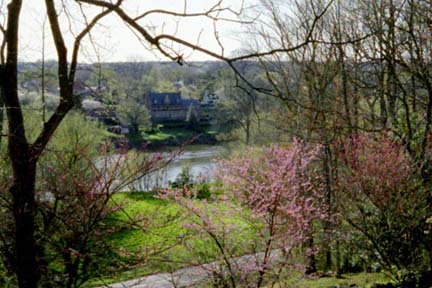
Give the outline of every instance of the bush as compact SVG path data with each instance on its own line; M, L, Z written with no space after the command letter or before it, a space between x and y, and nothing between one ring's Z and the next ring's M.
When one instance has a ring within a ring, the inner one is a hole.
M174 181L169 183L171 188L187 188L193 191L193 196L198 199L202 200L203 199L210 200L212 195L211 184L207 182L197 182L191 173L189 166L183 166L180 173L179 173Z
M211 189L211 185L208 183L200 183L195 185L196 195L197 199L203 200L202 199L210 200L212 195Z

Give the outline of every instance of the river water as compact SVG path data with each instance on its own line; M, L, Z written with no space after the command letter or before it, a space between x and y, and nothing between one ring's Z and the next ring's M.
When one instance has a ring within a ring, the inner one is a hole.
M192 145L185 147L184 151L179 158L170 163L164 168L158 171L154 172L135 183L127 190L144 191L148 191L158 187L167 187L170 182L174 182L184 167L187 167L191 176L195 180L202 178L207 179L212 179L212 173L216 166L215 160L223 156L227 151L223 146L207 145ZM162 151L156 151L159 152L171 152L167 149Z

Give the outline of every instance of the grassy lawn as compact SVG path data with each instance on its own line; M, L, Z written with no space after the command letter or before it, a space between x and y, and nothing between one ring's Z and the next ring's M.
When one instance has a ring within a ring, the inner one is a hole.
M173 202L155 198L147 193L120 193L114 196L114 201L122 207L110 220L110 225L118 228L116 232L110 236L109 241L118 253L123 262L123 271L89 282L85 287L93 287L108 283L118 282L153 274L174 271L180 268L214 261L217 254L214 242L210 241L205 233L200 234L184 227L194 222L194 217L186 213L186 209ZM386 283L390 280L383 274L377 273L369 273L347 274L340 278L332 277L323 277L315 279L306 279L300 274L296 272L279 283L276 287L298 287L325 288L333 286L349 286L354 283L359 287L369 287L376 283ZM244 247L249 247L255 235L248 225L234 215L225 213L226 207L208 202L209 212L227 226L235 226L235 233L228 233L224 241L231 241L227 246L234 247L230 252L234 255L241 255L247 253Z
M327 288L333 286L339 286L350 287L350 285L356 285L356 287L360 287L367 288L372 287L376 283L384 284L390 282L390 279L383 273L352 273L344 274L340 277L326 276L314 279L307 279L300 277L292 277L290 280L282 281L280 285L275 287L283 287L290 286L288 287L309 288Z
M204 129L204 127L202 131L197 131L190 129L186 127L160 127L156 132L148 133L142 132L142 138L144 142L149 142L154 145L162 143L173 145L177 145L182 143L200 134L200 138L196 140L197 143L201 141L207 142L205 141L214 141L214 138L217 132L212 130Z
M124 272L104 278L103 280L107 282L120 281L149 274L169 271L182 266L175 263L180 262L181 254L174 251L180 250L182 237L187 235L188 231L181 226L184 219L185 212L180 206L170 202L155 198L148 194L142 193L120 193L114 196L114 201L121 207L120 211L116 212L110 221L110 225L115 226L119 231L110 236L109 241L126 264Z
M167 140L172 138L180 140L183 139L188 139L200 133L184 128L178 127L174 128L164 127L159 130L159 131L155 133L149 134L145 138L149 140L150 141L162 141Z
M214 261L217 253L215 244L209 238L207 234L195 232L183 226L196 223L197 218L187 213L185 209L176 203L156 198L147 193L120 193L114 196L114 200L121 208L110 220L109 225L119 230L110 236L109 241L126 265L123 272L103 278L97 281L91 281L89 286L95 286L105 283L117 282L150 274L173 271L181 268ZM228 226L236 226L236 234L227 235L224 240L233 243L241 243L252 238L253 234L247 226L232 215L218 217L218 221ZM224 215L226 207L210 203L206 205L215 215ZM241 245L237 245L231 252L239 255L245 252L240 249Z
M368 273L364 272L360 273L350 273L344 274L339 277L331 276L324 276L306 279L299 271L291 272L289 277L283 278L283 280L279 281L275 284L266 283L260 287L267 288L286 288L290 287L301 288L319 288L342 287L370 288L375 284L385 284L392 281L383 273ZM209 287L212 283L204 283L198 286L200 288Z

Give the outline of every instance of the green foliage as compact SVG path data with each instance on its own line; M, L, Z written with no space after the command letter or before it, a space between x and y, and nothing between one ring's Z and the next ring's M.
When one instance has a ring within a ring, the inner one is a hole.
M70 112L65 118L53 136L52 140L49 145L49 149L68 153L79 150L88 149L92 149L95 153L99 145L103 144L106 139L106 131L99 123L89 120L82 114L78 112ZM43 122L41 110L35 110L30 107L26 106L24 110L24 115L25 125L27 128L27 136L31 142L35 141L43 127Z
M148 88L146 92L171 92L176 91L175 87L173 86L173 82L176 81L176 78L172 71L167 67L164 68L160 67L152 67L150 71L142 76L141 81L144 85Z
M97 63L92 67L93 69L89 75L86 75L86 79L82 79L87 83L88 86L92 87L96 87L100 84L101 85L107 85L110 87L114 87L117 82L117 80L116 82L117 76L114 70L107 66L99 63Z
M123 101L122 101L117 105L116 110L119 116L121 121L126 124L130 124L132 128L130 133L135 135L139 133L140 129L147 130L151 127L151 117L150 113L144 104L141 103L132 98L129 98Z
M159 124L155 130L151 132L142 133L144 140L149 142L156 147L160 145L177 146L182 144L190 140L194 137L199 136L194 142L194 144L214 144L216 141L215 131L207 128L200 128L200 132L185 128L183 124L178 127L165 127Z
M181 168L181 172L179 173L174 181L170 186L177 188L178 187L188 187L192 186L194 181L193 176L191 173L190 168L189 166L185 166Z
M196 195L197 199L205 199L210 200L212 195L214 195L211 185L208 183L199 183L195 185Z
M85 116L78 112L70 112L65 118L54 135L49 147L52 149L64 152L70 153L73 151L85 150L91 149L95 156L98 151L99 146L106 142L106 132L104 127L97 122L85 118Z
M194 195L194 197L200 200L204 199L211 200L213 194L212 185L207 182L199 182L195 179L191 173L189 166L183 166L180 173L179 173L174 181L170 183L171 188L192 188Z
M106 140L105 131L98 123L88 120L81 113L73 112L67 115L54 134L39 162L36 178L36 200L38 208L36 216L36 236L38 251L38 256L41 260L41 268L45 271L41 280L45 287L64 287L66 282L75 283L71 287L87 280L97 274L99 267L106 265L111 262L111 251L104 243L102 234L103 228L98 225L99 218L110 212L104 209L104 197L92 195L90 191L95 189L94 185L98 176L92 161L101 155L101 147ZM24 113L27 136L31 142L35 141L43 126L42 116L40 110L29 109L33 106L24 106ZM1 193L0 202L0 209L3 216L1 231L2 236L10 232L14 228L10 224L12 217L9 204L8 193ZM10 186L11 177L10 164L6 156L5 145L1 145L2 173L0 181L5 188ZM5 252L13 248L6 241L2 241L1 247ZM2 277L8 278L4 272L0 272ZM1 266L7 267L8 264L6 260ZM15 281L12 276L11 284Z

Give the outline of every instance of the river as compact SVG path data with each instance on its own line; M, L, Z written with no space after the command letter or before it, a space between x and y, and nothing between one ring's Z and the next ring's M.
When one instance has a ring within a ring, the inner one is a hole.
M179 158L168 164L168 166L147 176L135 183L127 190L144 191L148 191L153 189L156 187L167 187L169 183L175 181L177 177L182 171L184 167L188 168L189 172L193 179L197 179L201 177L208 179L212 179L212 173L216 165L214 160L223 156L227 151L223 146L207 145L190 145L185 147L184 151ZM169 148L164 150L155 152L155 153L166 152L170 152Z

